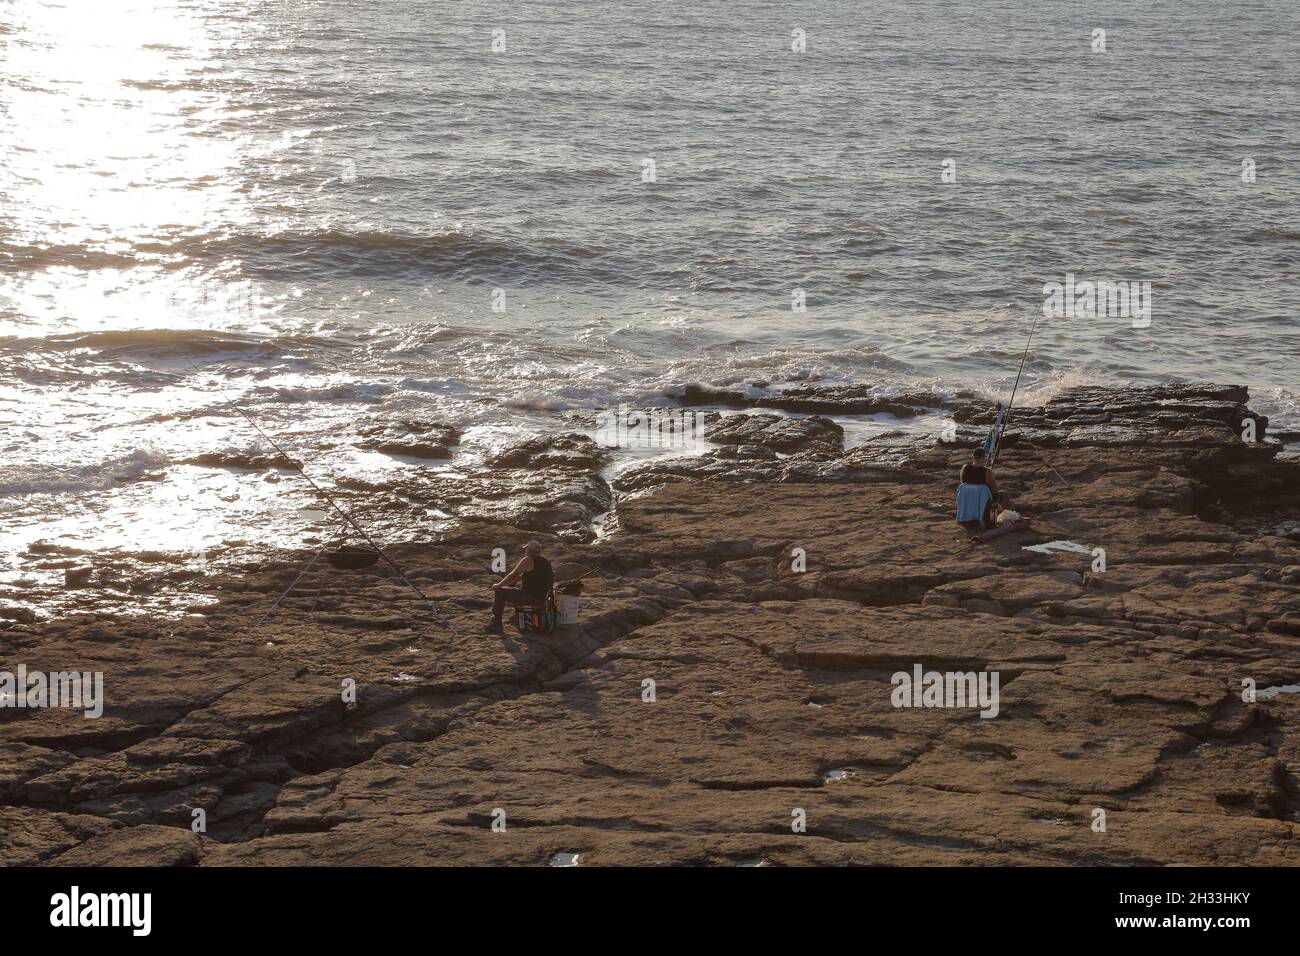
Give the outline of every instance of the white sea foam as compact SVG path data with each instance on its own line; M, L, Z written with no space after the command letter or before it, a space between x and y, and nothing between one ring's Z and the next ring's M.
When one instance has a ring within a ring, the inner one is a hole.
M137 480L147 474L157 472L168 464L168 455L152 449L139 448L124 456L93 464L81 464L63 467L46 463L32 463L8 464L0 468L0 497L59 494L78 494L94 492Z

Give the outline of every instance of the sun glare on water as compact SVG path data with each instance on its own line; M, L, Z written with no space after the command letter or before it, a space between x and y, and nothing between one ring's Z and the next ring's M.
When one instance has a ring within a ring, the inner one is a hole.
M240 198L233 185L242 147L237 133L219 128L227 97L204 80L220 70L221 49L195 7L164 0L65 0L61 3L27 1L0 5L0 49L3 53L4 80L0 87L0 197L5 209L0 237L13 251L14 272L0 280L0 335L119 328L176 327L176 307L194 277L175 267L174 242L238 217Z
M227 330L248 317L259 293L226 261L196 262L184 252L187 241L222 236L252 218L240 170L254 148L240 106L230 100L239 78L229 59L246 43L247 5L169 0L0 0L0 330L31 372L23 387L0 389L0 445L9 457L0 478L0 495L14 495L6 553L0 556L0 580L21 578L20 555L37 542L77 548L198 552L224 537L230 514L273 498L276 487L218 470L171 464L226 441L231 429L223 417L172 415L214 402L211 396L154 374L140 349L155 329L163 346L177 330ZM81 336L107 332L130 334L134 350L116 354L117 338L82 342ZM69 374L71 348L98 353L85 369ZM120 386L121 376L137 375L157 385L134 390Z

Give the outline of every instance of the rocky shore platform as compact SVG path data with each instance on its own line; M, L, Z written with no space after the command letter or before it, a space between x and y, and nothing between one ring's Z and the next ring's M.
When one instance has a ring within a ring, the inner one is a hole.
M1015 415L997 471L1012 508L1036 516L1032 529L976 545L953 523L956 470L993 420L987 402L894 397L886 409L866 390L802 388L764 406L737 395L689 394L686 403L732 409L708 414L708 451L684 458L653 458L608 480L603 451L580 433L535 438L495 459L495 478L531 490L522 500L489 494L434 539L391 549L457 628L448 632L383 562L365 571L303 570L311 551L214 565L172 583L202 610L176 619L89 610L52 616L10 610L0 624L0 670L103 672L106 704L96 719L68 709L0 708L0 857L6 864L101 865L949 865L1300 865L1300 463L1273 440L1241 387L1177 385L1126 389L1078 388ZM542 539L560 577L592 568L579 622L549 635L486 635L494 548L515 560L528 537ZM996 717L969 705L896 707L894 674L920 671L998 676ZM948 426L935 436L879 429L846 449L844 416L945 413ZM461 475L457 502L475 501L475 475ZM589 516L612 506L602 537L592 535ZM455 456L454 434L437 432L438 456ZM258 619L297 580L275 615Z

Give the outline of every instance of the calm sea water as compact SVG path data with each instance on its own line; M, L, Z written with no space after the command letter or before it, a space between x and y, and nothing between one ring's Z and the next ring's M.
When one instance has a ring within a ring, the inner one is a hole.
M231 395L326 474L423 466L356 452L346 439L357 420L418 414L468 427L467 447L486 446L566 411L662 400L686 382L775 387L792 381L869 382L888 392L917 386L1005 395L1046 281L1076 277L1151 282L1150 326L1115 317L1044 320L1028 368L1035 397L1067 383L1205 379L1249 384L1259 411L1299 426L1295 296L1300 269L1300 7L1292 1L1060 2L586 3L384 0L18 0L0 5L0 481L13 555L35 538L139 547L230 536L277 500L252 477L176 466L202 451L255 449L249 430L218 403Z

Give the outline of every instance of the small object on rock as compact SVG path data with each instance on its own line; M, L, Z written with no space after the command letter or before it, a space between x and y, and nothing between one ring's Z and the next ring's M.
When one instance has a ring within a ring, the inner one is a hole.
M559 624L564 625L572 625L577 624L580 611L580 598L574 593L562 593L557 595L556 599L559 615Z
M1031 551L1043 554L1047 554L1053 551L1064 551L1087 554L1091 554L1092 550L1084 546L1068 540L1056 540L1030 546L1024 546L1022 550Z
M345 546L330 554L328 558L330 564L336 568L343 570L360 570L375 565L379 559L379 553L371 547Z

